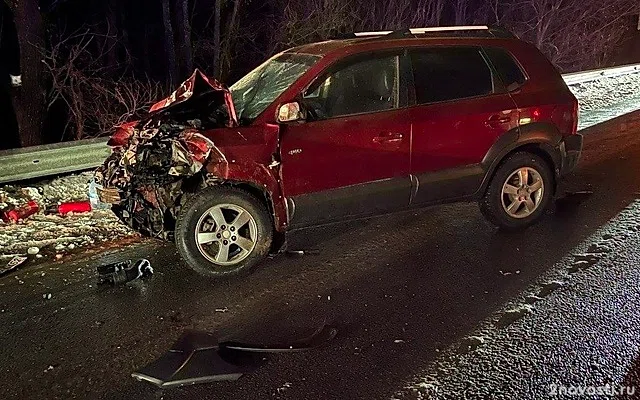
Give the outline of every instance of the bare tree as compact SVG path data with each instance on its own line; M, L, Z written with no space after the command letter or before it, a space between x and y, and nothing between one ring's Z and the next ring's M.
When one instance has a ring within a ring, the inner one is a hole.
M213 68L215 76L219 78L221 75L221 71L220 67L221 63L221 52L222 18L222 0L215 0L214 9L214 20L213 43Z
M191 23L191 19L189 13L189 4L188 0L174 0L175 20L176 31L175 42L175 47L177 51L180 79L181 80L187 77L193 70L192 32Z
M171 14L171 7L170 0L161 0L163 25L164 29L164 46L166 58L167 83L169 87L174 87L177 83L177 57L174 39L174 32Z
M48 103L50 107L59 102L65 103L69 116L65 136L79 139L110 134L114 128L122 123L147 111L152 104L162 97L162 90L160 85L147 80L123 77L109 78L100 62L101 57L89 52L90 45L101 37L84 32L57 39L49 51L41 48L43 63L50 77L52 85Z
M5 0L14 13L21 54L22 86L15 91L14 100L14 107L18 123L22 147L40 144L42 140L42 130L46 107L46 97L45 82L39 49L44 48L44 27L37 0Z
M610 0L606 2L587 2L579 0L502 0L503 14L500 18L505 21L523 38L530 41L547 54L555 64L565 71L576 70L603 65L608 62L619 41L623 38L630 27L629 16L640 13L640 3L636 0Z

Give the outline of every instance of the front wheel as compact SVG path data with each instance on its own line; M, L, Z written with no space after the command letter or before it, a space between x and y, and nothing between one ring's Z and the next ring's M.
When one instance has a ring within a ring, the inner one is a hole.
M271 219L264 204L249 193L237 188L222 186L214 186L206 189L189 200L181 210L176 226L175 239L180 254L191 268L202 275L217 277L235 275L249 270L265 258L270 248L273 236Z
M511 155L501 164L494 175L484 196L479 203L481 211L489 221L502 228L510 230L523 229L539 221L550 203L554 190L554 182L551 168L543 159L533 153L519 152Z

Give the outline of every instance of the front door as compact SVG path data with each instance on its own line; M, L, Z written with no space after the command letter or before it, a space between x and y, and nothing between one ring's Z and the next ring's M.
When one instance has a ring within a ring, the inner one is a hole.
M283 191L288 200L292 216L291 227L295 228L361 216L383 213L408 207L410 195L410 127L404 106L406 89L401 83L399 58L396 54L355 59L329 72L318 80L305 94L302 102L309 115L306 123L283 125L281 139L282 177Z

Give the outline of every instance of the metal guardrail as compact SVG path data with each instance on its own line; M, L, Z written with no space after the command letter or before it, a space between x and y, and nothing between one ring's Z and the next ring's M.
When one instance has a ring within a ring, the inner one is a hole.
M89 170L97 167L103 163L106 157L110 156L111 150L106 144L108 139L103 138L93 139L16 149L0 151L0 183L5 183L43 177L60 174Z
M98 167L110 153L110 148L106 146L107 138L94 139L40 146L11 150L0 151L0 184L5 183L87 170ZM598 79L614 77L636 73L640 73L640 64L631 65L573 73L563 75L567 85L573 85L593 81Z
M609 78L637 73L640 73L640 64L633 64L624 66L594 70L572 73L563 75L564 80L569 86L577 84L589 82L604 78Z

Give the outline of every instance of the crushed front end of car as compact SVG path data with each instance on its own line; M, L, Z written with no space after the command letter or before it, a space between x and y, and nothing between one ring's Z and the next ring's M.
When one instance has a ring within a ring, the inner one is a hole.
M204 168L209 163L215 163L220 169L228 164L224 154L202 132L206 130L236 126L235 112L228 89L197 71L167 98L152 107L149 115L139 121L131 122L119 127L109 142L114 152L95 173L95 180L100 201L111 204L112 209L121 220L133 229L151 237L172 239L176 219L185 193L194 193L202 185Z

